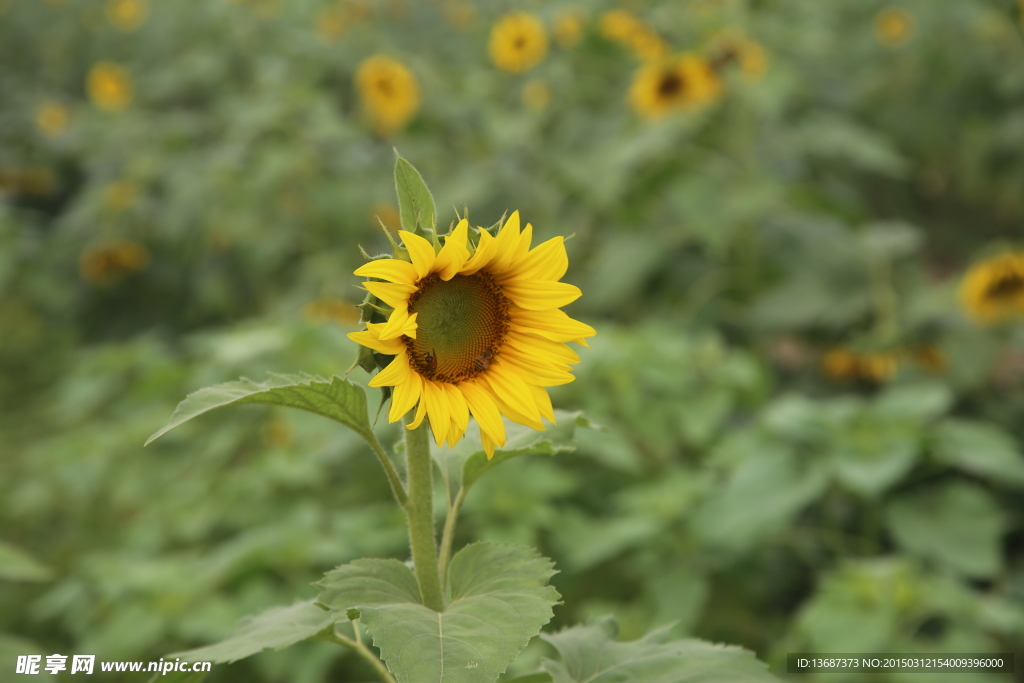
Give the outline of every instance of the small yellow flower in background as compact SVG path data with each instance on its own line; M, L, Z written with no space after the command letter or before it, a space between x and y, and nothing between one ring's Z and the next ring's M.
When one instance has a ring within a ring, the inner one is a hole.
M542 418L554 423L554 412L546 388L572 382L571 366L580 358L566 343L595 335L595 329L571 318L560 309L582 295L577 287L560 281L569 267L563 237L555 237L531 249L533 229L528 223L522 231L517 211L510 216L496 237L481 229L474 253L469 252L469 223L463 218L445 239L439 252L427 239L406 231L399 231L410 260L375 259L357 269L354 274L370 278L362 286L391 310L385 323L368 323L365 330L347 335L354 341L392 359L368 384L372 387L393 387L389 421L395 422L414 409L416 418L406 426L412 430L428 418L436 443L454 445L465 434L471 414L479 425L482 444L489 458L506 440L503 417L538 430L545 429Z
M319 38L324 42L328 44L336 42L342 37L347 27L347 17L344 8L339 4L335 4L321 9L317 16L316 27L316 32Z
M639 58L646 61L660 59L668 53L668 47L658 34L632 14L625 10L612 10L602 14L599 20L599 31L602 36L629 49Z
M371 222L375 226L379 225L378 220L389 230L396 231L401 227L399 210L393 203L385 201L375 202L371 208L370 213Z
M540 20L533 15L525 13L517 13L504 16L496 23L491 32L489 43L489 53L494 65L510 73L520 73L533 68L543 59L547 52L548 42L546 31Z
M148 15L148 9L147 0L107 0L106 9L106 14L109 22L118 29L127 32L135 31L144 23Z
M307 303L303 308L303 316L308 320L315 323L321 323L331 321L349 327L354 327L359 323L360 313L357 305L340 298L322 298Z
M1024 316L1024 252L1006 252L975 264L966 273L960 285L959 294L961 303L968 313L976 320L983 323L992 323L1001 320Z
M708 62L701 57L687 52L670 58L646 64L639 69L629 92L630 102L636 111L647 118L658 118L674 112L694 109L715 101L721 94L721 82Z
M128 240L114 240L92 245L83 251L79 260L80 273L84 280L95 285L106 285L127 274L138 272L146 268L150 262L150 254L144 245Z
M844 347L836 347L825 353L822 359L822 368L826 375L838 381L862 381L875 384L883 383L889 380L895 373L898 368L897 354L890 352L860 353Z
M562 13L555 20L552 28L552 32L556 41L561 47L566 48L572 47L578 43L582 36L585 24L586 16L581 10L574 9Z
M474 3L464 0L446 0L443 5L443 11L445 19L451 26L461 31L466 31L472 26L477 17L477 9Z
M99 62L90 69L87 79L87 92L92 102L98 107L107 111L116 112L124 109L132 102L134 91L131 79L127 71L122 67L112 62Z
M67 129L70 119L70 114L67 108L63 105L51 102L41 105L36 112L35 121L37 129L45 136L51 138L59 136Z
M551 98L551 89L543 79L532 79L523 86L521 95L522 103L528 108L535 111L540 111L544 109L549 105Z
M738 66L742 74L750 81L757 81L761 79L767 70L768 63L766 50L758 43L752 40L740 31L729 30L723 32L711 40L710 61L713 67L718 70L734 65Z
M875 17L873 26L876 39L882 44L888 47L897 47L905 43L911 36L914 30L914 16L904 8L892 6L881 10Z
M364 110L371 120L378 133L388 135L402 128L418 110L420 102L419 87L414 75L400 62L387 56L374 56L365 60L359 65L356 75L356 83Z
M103 204L105 208L115 213L123 211L129 208L135 204L140 194L140 187L135 181L128 179L124 179L113 182L105 188L103 195Z

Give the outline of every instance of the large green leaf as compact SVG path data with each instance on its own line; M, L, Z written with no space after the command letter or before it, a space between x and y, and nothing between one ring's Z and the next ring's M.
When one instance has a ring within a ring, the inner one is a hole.
M1002 569L1001 538L1005 530L1005 521L999 506L989 493L976 484L958 481L953 481L906 494L892 501L887 509L888 524L900 546L909 551L936 561L957 572L974 578L990 578Z
M22 550L0 540L0 580L25 581L45 581L51 578L53 572Z
M552 608L559 600L558 592L546 583L554 571L550 561L538 555L534 550L514 545L479 543L467 546L454 556L449 570L447 607L440 614L422 605L415 577L409 566L395 560L358 560L330 571L320 583L319 602L333 611L336 621L359 616L392 673L400 683L493 683L552 615Z
M371 426L368 419L365 391L362 387L347 380L336 376L330 379L305 374L291 375L269 373L271 378L260 384L244 378L239 381L225 383L201 389L189 395L177 406L168 424L149 438L146 445L187 421L216 408L238 404L267 404L299 408L332 419L350 428L368 440L373 438Z
M428 234L436 240L434 233L436 222L436 212L434 200L421 175L408 161L399 155L396 150L395 183L399 206L400 222L403 229L412 232L417 232L417 225L425 229L418 233L424 236Z
M877 496L902 479L912 468L920 455L920 443L919 430L915 421L904 419L893 419L880 415L876 409L865 412L836 432L830 451L838 479L848 488L867 497Z
M519 456L536 454L549 455L575 451L575 431L577 427L596 427L580 412L555 411L557 425L541 431L506 421L507 440L505 446L495 450L493 458L488 460L476 429L467 431L466 436L453 448L432 446L432 456L453 498L462 487L467 489L489 471L502 463Z
M1024 459L1013 437L994 425L979 422L949 419L937 425L934 432L935 452L939 460L968 472L1005 484L1024 485Z
M764 683L776 680L753 654L740 648L714 644L694 639L670 640L668 633L671 626L658 629L639 640L625 643L616 642L617 625L613 618L605 618L583 626L573 627L552 635L541 636L559 652L560 661L546 659L543 665L555 683L623 683L627 681L650 683Z
M317 635L333 625L330 613L315 604L312 599L284 607L276 607L257 615L244 618L227 638L219 643L187 651L172 653L165 658L179 658L192 661L210 661L216 663L230 663L266 650L279 650Z

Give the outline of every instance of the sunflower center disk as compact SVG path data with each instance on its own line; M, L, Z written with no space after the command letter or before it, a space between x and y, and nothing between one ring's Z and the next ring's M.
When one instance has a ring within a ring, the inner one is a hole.
M685 84L683 79L679 74L672 72L663 74L658 86L658 91L661 96L670 97L680 93L683 89Z
M989 298L1002 300L1005 299L1012 299L1024 292L1024 275L1013 273L1009 273L1001 276L990 285L986 293Z
M483 372L497 356L509 327L509 302L490 276L484 272L468 276L458 275L445 282L436 274L432 274L420 281L418 290L409 298L409 313L417 313L417 338L402 337L409 352L411 365L423 377L437 381L455 383L469 379Z

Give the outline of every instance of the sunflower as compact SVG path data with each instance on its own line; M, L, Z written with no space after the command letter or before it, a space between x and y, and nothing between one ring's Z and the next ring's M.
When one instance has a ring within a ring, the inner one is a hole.
M552 404L545 388L573 381L569 366L580 359L565 343L595 335L594 328L573 319L559 309L581 296L579 288L561 281L569 262L562 237L555 237L531 249L532 225L520 231L520 219L517 211L510 216L496 237L481 228L473 254L468 247L468 221L461 219L437 253L429 240L407 231L399 231L411 261L389 258L374 260L358 268L354 274L371 278L363 285L375 297L391 308L385 323L368 323L366 330L347 335L354 341L391 358L385 368L368 383L373 387L393 387L389 421L395 422L415 408L414 418L407 426L413 430L427 417L437 443L453 445L465 434L470 414L478 421L482 444L489 458L506 441L502 414L514 422L543 430L542 418L554 423Z
M641 60L653 60L662 58L668 52L668 47L657 32L626 10L611 10L602 14L599 20L599 30L602 36L625 47L630 50Z
M553 26L553 32L556 41L562 48L569 48L575 45L580 41L585 27L586 15L581 11L577 9L562 12L555 20Z
M492 30L489 43L489 54L495 65L510 73L520 73L531 69L539 63L547 53L548 41L544 26L538 18L528 13L516 13L504 16L495 25Z
M394 59L384 56L374 56L365 60L359 65L356 76L356 83L365 111L378 132L385 135L393 133L403 127L419 108L420 100L419 87L415 77L406 66Z
M726 30L712 40L710 63L717 70L733 65L737 65L744 77L750 81L759 81L767 69L767 57L765 49L757 42L748 38L742 31Z
M961 303L971 316L982 322L993 322L1002 319L1024 315L1024 252L1007 252L976 264L970 268L964 277L959 290Z
M112 62L99 62L90 69L87 79L87 87L88 95L95 105L102 109L114 112L123 110L131 103L134 91L129 73L122 67Z
M913 33L914 27L914 18L910 12L900 7L889 7L880 11L875 17L873 26L875 38L882 44L888 47L898 47L907 41Z
M150 264L150 253L144 245L128 240L115 240L90 246L81 253L79 261L80 272L84 280L96 285L106 285L127 274L142 271Z
M70 114L67 108L60 104L51 102L42 105L37 110L35 119L36 127L44 136L51 138L61 135L67 129L70 119Z
M146 0L108 0L106 7L106 13L109 22L118 29L127 32L136 31L146 20L148 13L148 8Z
M639 113L649 118L658 118L674 111L696 108L717 99L721 91L721 82L708 62L699 56L685 53L661 61L649 63L641 67L637 73L629 94L632 105Z
M896 354L886 351L870 353L861 353L845 347L834 347L824 354L821 364L824 372L831 378L841 381L862 381L871 384L879 384L888 381L895 373L898 368L898 360Z

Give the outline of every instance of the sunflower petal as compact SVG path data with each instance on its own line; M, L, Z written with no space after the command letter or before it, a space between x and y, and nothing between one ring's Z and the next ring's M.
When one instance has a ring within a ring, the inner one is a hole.
M437 445L439 446L445 441L450 425L450 410L448 398L442 386L434 381L426 380L424 384L424 396L429 421Z
M502 276L498 279L500 283L508 282L515 279L530 280L545 280L558 281L563 277L568 268L568 258L563 238L559 236L540 244L518 261Z
M378 335L370 330L365 330L357 332L351 333L346 336L357 343L385 355L396 355L405 349L404 344L398 339L380 340Z
M362 284L369 292L388 305L394 308L398 308L403 306L407 306L410 295L416 291L415 285L369 281Z
M460 270L459 274L466 275L470 275L474 274L484 267L490 264L496 252L497 246L496 240L490 233L485 230L481 229L480 234L475 253L473 255Z
M553 407L548 393L544 388L537 386L531 387L541 415L545 419L555 425L557 425Z
M355 276L372 277L394 283L413 285L417 279L416 271L413 265L409 262L396 259L378 259L365 264L354 271Z
M421 395L413 421L406 425L406 429L415 429L419 427L426 415L426 403L424 394ZM423 388L425 389L427 382L423 382Z
M488 270L497 274L502 274L510 267L516 255L520 237L520 220L519 211L514 211L496 236L496 254Z
M470 256L466 243L468 235L468 223L467 219L462 219L451 233L445 239L444 245L437 256L433 267L443 281L449 281L465 265Z
M504 445L506 437L505 427L499 410L490 391L476 382L470 381L461 383L458 387L462 393L469 407L480 428L482 436L499 445Z
M457 386L450 384L444 384L443 387L447 396L450 408L451 426L449 434L449 442L455 441L456 442L462 438L468 426L469 416L469 411L467 402L462 392Z
M515 370L511 369L499 357L490 367L486 373L480 375L491 388L495 396L515 411L539 423L539 413L531 391L528 386L518 375Z
M571 318L563 311L555 309L542 311L522 310L512 312L518 331L530 333L553 341L564 342L573 341L596 335L596 331L591 326Z
M573 302L582 295L579 288L568 283L552 281L528 281L518 280L502 286L503 293L514 303L522 308L530 310L546 310L559 308Z
M399 385L407 380L408 375L413 372L409 364L407 355L404 351L395 356L389 364L368 382L368 386L372 387L393 386Z
M417 278L423 278L432 271L436 259L436 255L433 246L427 240L420 236L408 231L400 230L399 234L402 238L403 243L409 253Z
M389 422L396 422L412 409L420 398L422 393L422 379L418 373L414 372L410 372L406 382L396 385L391 399L392 403L389 413Z
M415 325L415 318L418 314L415 313L410 316L406 307L402 306L394 309L385 326L380 332L380 339L385 340L397 338L407 333L410 326L410 322ZM407 335L415 338L415 334ZM415 332L416 327L413 327L413 332Z

